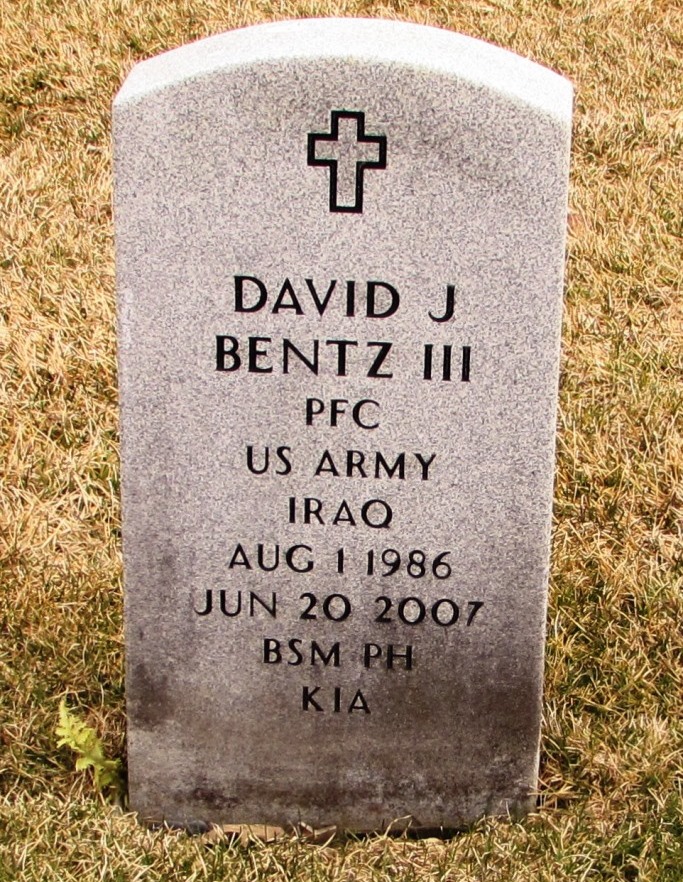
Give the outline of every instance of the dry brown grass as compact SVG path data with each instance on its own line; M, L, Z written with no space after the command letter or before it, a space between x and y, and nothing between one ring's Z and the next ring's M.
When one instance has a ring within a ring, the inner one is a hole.
M176 0L0 0L0 438L2 467L0 497L1 741L0 880L388 879L425 880L610 880L683 880L683 573L682 512L683 266L683 5L680 0L426 0L417 3ZM140 828L133 819L103 805L54 736L59 697L67 691L85 707L113 755L123 754L124 729L109 121L111 98L135 61L200 37L238 26L277 18L332 14L395 17L441 26L490 40L559 70L577 85L572 194L540 810L522 824L488 820L450 841L394 841L381 837L325 847L294 839L247 846Z

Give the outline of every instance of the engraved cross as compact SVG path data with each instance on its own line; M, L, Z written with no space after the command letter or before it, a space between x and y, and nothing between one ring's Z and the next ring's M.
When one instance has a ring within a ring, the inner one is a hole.
M333 110L331 114L331 131L327 133L308 133L308 165L328 167L330 174L329 212L362 213L363 205L364 170L369 169L386 169L387 137L382 135L366 135L365 130L365 114L361 112Z

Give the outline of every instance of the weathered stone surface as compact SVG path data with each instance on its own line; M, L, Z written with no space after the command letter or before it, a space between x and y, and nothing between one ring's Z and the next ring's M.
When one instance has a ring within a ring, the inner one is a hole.
M151 59L134 68L115 101L115 193L123 454L124 548L131 805L145 818L189 825L201 822L337 825L368 830L410 815L414 826L459 826L484 813L524 812L534 806L541 702L572 87L562 77L503 50L445 31L388 21L316 20L272 24L224 34Z

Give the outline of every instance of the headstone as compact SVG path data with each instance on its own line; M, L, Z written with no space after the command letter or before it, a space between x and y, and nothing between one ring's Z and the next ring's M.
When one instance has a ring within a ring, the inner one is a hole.
M145 820L175 823L298 823L366 830L408 818L414 827L459 827L486 813L519 814L534 807L538 763L567 196L571 85L555 73L491 45L438 29L389 21L331 19L285 22L248 28L194 43L136 65L115 101L115 202L118 278L130 803Z

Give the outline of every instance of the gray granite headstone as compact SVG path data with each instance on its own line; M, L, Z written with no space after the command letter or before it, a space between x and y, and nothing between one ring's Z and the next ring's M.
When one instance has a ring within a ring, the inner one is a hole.
M414 827L460 826L485 813L521 813L534 807L539 747L572 89L566 79L502 49L445 31L398 22L331 19L270 24L223 34L147 60L134 68L115 101L115 202L119 311L130 804L146 819L179 823L297 823L371 830L409 816Z

